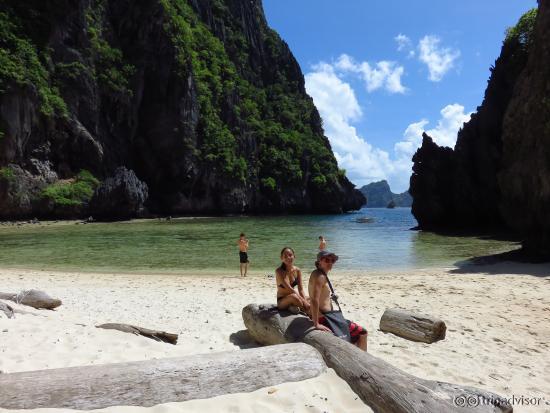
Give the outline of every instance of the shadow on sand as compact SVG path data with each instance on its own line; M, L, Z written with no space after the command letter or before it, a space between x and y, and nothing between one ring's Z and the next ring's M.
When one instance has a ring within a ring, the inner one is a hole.
M229 338L230 342L241 349L247 349L261 347L261 344L258 343L249 335L248 330L241 330L231 334Z
M521 248L502 253L476 257L454 263L458 268L448 271L452 274L480 273L496 275L503 274L525 274L540 277L550 277L550 261L538 259L527 256Z

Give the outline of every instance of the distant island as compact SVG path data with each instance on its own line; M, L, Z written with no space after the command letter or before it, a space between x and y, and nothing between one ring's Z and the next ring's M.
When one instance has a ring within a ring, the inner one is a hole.
M398 207L411 207L412 203L412 198L408 191L398 194L392 192L388 183L385 179L377 182L373 182L360 188L360 190L367 199L366 207L372 208L379 207Z

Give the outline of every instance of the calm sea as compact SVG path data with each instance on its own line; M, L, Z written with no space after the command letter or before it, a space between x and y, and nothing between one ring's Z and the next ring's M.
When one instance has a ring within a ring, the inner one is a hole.
M328 241L328 247L340 256L337 268L346 270L401 269L449 265L469 257L502 252L516 248L515 243L471 237L450 237L409 230L417 224L408 208L385 209L379 208L340 215L180 218L169 221L143 220L129 222L84 224L66 223L48 223L18 227L0 226L0 267L89 271L107 271L176 273L191 270L217 271L230 269L238 272L238 255L237 240L240 232L244 232L250 241L249 257L252 271L271 272L280 263L279 256L282 247L291 246L297 254L297 265L306 270L312 268L318 245L318 236L323 234Z

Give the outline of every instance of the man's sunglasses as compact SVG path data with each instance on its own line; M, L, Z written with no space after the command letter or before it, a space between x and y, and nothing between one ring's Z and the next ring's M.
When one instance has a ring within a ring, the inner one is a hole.
M329 258L323 258L322 260L327 262L328 263L334 263L338 260L335 259Z

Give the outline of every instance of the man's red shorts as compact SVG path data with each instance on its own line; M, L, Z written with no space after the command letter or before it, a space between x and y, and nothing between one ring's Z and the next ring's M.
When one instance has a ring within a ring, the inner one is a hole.
M349 330L351 337L351 341L352 343L356 343L361 335L365 335L367 334L367 330L363 327L350 320L346 320L348 324ZM324 316L320 315L319 318L319 323L324 325L329 328L331 327L326 323L326 320Z

